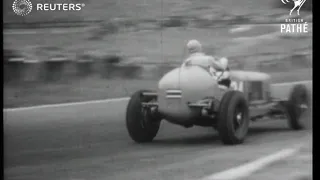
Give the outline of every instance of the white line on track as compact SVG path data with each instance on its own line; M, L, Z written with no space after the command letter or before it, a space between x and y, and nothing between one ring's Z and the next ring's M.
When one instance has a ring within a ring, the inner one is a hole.
M3 35L19 35L36 34L59 34L76 33L82 33L87 32L93 28L79 28L67 29L59 28L61 29L55 28L57 29L49 29L30 30L26 29L22 30L5 30L3 33Z
M267 156L260 158L256 160L240 166L224 171L205 177L201 180L229 180L240 179L246 177L250 175L256 171L265 167L269 165L274 162L284 159L293 155L299 151L302 146L302 145L297 146L299 147L291 148L287 148Z
M113 102L117 102L122 101L129 100L129 97L124 97L120 98L116 98L97 100L90 101L76 102L69 103L53 104L44 105L25 107L13 108L3 109L4 112L11 112L18 111L31 110L43 108L49 108L62 107L73 106L89 104L108 103ZM277 83L271 85L273 86L283 86L291 84L292 85L299 84L312 83L312 81L308 80L310 81L299 81L293 82Z
M229 30L230 33L235 33L247 31L251 30L253 27L253 25L240 25L242 26L238 26Z
M17 111L30 110L44 108L51 108L60 107L73 106L80 105L91 104L108 103L113 102L124 101L129 99L129 97L124 97L120 98L114 98L108 99L96 100L80 102L65 103L59 104L53 104L43 105L35 106L25 107L15 108L3 109L4 112L12 112Z

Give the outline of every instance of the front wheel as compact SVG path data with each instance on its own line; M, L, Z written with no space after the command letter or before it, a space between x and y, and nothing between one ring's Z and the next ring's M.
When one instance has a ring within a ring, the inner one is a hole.
M160 121L152 119L151 118L150 109L148 108L143 108L142 106L142 102L148 102L152 100L152 97L145 97L141 94L146 91L139 90L141 91L139 91L135 92L131 97L127 106L126 119L126 125L128 132L130 136L134 141L139 143L150 142L153 140L157 133L159 129L160 125Z
M218 126L217 128L221 139L224 144L239 144L243 142L247 134L249 126L249 111L248 104L245 98L243 93L239 91L227 91L224 95L220 104L218 115Z

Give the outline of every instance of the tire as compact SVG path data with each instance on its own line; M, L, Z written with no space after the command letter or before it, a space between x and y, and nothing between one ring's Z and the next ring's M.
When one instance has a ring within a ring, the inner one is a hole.
M224 95L221 101L218 114L218 124L217 128L222 142L229 145L242 144L248 132L249 124L249 110L247 101L245 98L243 93L239 91L227 91ZM239 119L239 114L241 119Z
M135 92L131 97L127 106L126 117L126 127L128 132L131 139L138 143L140 143L151 142L157 134L158 131L160 126L160 121L150 121L150 115L147 114L149 113L143 113L142 102L147 102L153 99L149 97L142 97L143 90L142 90Z
M288 101L286 106L288 122L289 127L294 130L300 130L305 128L304 124L301 121L302 118L301 117L305 111L307 109L303 109L301 106L303 103L308 109L310 106L310 97L308 89L303 85L297 85L295 86L294 86L290 94L289 95Z

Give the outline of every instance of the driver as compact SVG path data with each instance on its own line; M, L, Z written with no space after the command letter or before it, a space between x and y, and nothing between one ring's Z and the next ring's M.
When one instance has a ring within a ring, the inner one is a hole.
M184 62L184 64L188 64L197 65L201 66L205 68L209 68L210 73L215 76L217 77L218 83L220 85L222 85L228 88L230 87L231 80L230 82L229 76L228 59L224 58L217 60L213 57L205 54L202 50L202 46L199 41L195 40L190 40L187 44L187 48L189 55L189 56Z

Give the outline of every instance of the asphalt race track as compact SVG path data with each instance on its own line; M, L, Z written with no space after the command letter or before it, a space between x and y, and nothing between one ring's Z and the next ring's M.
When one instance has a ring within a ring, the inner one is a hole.
M178 180L191 179L198 179L245 163L298 143L305 142L310 139L308 130L298 131L293 131L289 129L285 120L262 120L251 124L250 133L244 144L236 146L226 146L221 143L215 131L210 128L195 127L187 129L164 122L154 142L147 144L136 144L129 137L125 128L125 107L128 101L110 102L60 107L34 109L8 112L4 112L4 169L5 180L101 180L126 179L130 180L143 179L147 180L158 179Z

